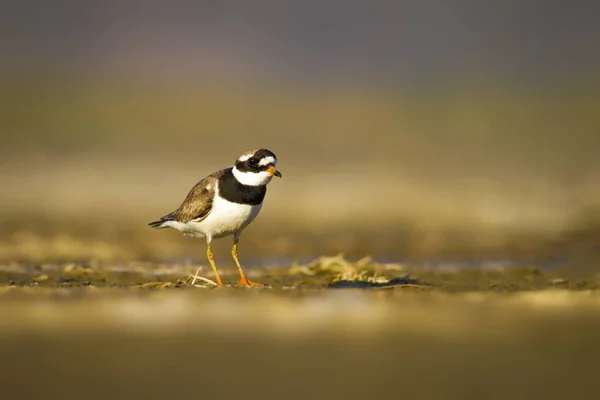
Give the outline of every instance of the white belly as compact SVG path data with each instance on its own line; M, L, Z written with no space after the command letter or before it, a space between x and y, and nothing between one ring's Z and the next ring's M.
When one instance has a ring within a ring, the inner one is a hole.
M192 221L185 223L175 222L169 225L185 234L201 238L221 238L242 230L255 219L263 205L248 205L232 203L219 197L215 197L211 211L204 220L197 222Z

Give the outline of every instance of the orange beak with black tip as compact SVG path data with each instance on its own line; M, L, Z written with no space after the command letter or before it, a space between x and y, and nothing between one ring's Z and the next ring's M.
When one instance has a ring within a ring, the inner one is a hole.
M282 176L282 174L273 166L269 166L267 170L272 176L275 176L281 178Z

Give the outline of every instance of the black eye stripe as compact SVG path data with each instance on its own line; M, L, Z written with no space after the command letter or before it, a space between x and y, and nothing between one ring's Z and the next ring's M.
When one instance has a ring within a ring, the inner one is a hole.
M248 156L245 155L243 161L238 159L235 164L236 169L242 172L252 172L256 173L260 172L265 171L272 167L276 164L276 158L275 154L265 149L261 149ZM263 165L260 164L260 162L268 158L272 158L273 161Z

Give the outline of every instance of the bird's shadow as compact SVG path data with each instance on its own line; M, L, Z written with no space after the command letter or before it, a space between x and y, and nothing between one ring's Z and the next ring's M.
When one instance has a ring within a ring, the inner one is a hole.
M386 282L373 282L367 281L345 280L341 280L328 284L326 288L339 289L363 289L384 288L388 288L402 286L414 286L425 287L429 286L416 279L412 279L408 276L393 278Z

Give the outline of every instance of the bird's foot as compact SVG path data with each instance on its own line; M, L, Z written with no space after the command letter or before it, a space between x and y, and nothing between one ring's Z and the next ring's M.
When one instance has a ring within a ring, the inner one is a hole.
M241 277L237 285L239 287L253 287L251 286L258 287L264 287L265 285L255 282L251 281L244 276L242 277Z

